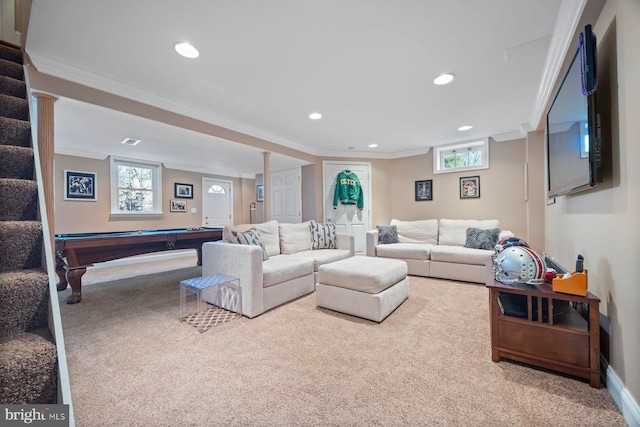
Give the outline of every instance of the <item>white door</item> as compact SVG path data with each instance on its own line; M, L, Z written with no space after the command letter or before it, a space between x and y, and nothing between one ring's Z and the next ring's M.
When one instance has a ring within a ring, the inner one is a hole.
M301 211L301 172L300 168L274 172L270 172L271 216L271 220L276 220L281 223L300 223L302 218Z
M206 227L223 227L227 225L232 225L233 212L232 195L233 186L231 181L220 180L209 178L203 178L203 204L202 208L203 216L203 225Z
M336 223L336 232L352 234L354 237L355 249L355 253L364 255L366 244L366 233L370 228L370 208L371 204L370 177L370 163L327 161L323 161L323 187L324 221ZM336 180L339 173L344 170L348 170L357 176L360 182L364 196L363 199L364 205L362 210L358 209L356 205L343 205L338 202L336 208L333 207L333 203L336 185Z

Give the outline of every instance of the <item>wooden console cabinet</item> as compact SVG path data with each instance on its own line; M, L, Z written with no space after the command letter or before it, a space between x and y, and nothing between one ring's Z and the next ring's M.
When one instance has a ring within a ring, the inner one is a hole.
M492 357L493 362L499 362L501 358L513 360L587 379L592 387L600 389L599 355L600 351L599 328L599 299L589 291L585 297L554 292L549 284L534 286L523 284L508 285L495 281L492 274L488 272L486 284L490 292L490 310ZM518 300L526 300L526 305L521 305L522 310L517 314L506 308L504 302L510 298L504 294L519 295ZM561 314L553 314L560 307Z

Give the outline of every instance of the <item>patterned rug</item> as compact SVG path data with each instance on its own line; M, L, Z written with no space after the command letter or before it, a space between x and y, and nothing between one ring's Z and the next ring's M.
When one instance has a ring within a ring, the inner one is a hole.
M206 332L213 327L227 322L237 318L243 317L234 312L215 306L210 305L208 309L201 313L193 313L183 318L182 321L196 328L199 334Z

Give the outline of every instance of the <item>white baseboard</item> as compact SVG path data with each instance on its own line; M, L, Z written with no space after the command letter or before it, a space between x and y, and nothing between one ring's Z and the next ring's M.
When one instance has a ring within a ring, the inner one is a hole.
M607 369L607 388L609 393L623 415L630 427L640 427L640 407L610 365Z
M168 251L141 255L108 261L94 264L91 268L95 268L95 269L119 266L145 262L168 260L193 256L195 255L194 250L188 249L182 250Z

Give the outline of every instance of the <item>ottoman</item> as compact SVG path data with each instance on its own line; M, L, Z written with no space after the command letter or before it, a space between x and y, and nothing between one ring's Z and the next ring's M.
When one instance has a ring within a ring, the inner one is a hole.
M343 260L321 265L318 269L318 275L316 289L316 306L378 322L383 320L409 297L409 280L407 276L407 264L400 260L361 256L355 256Z

